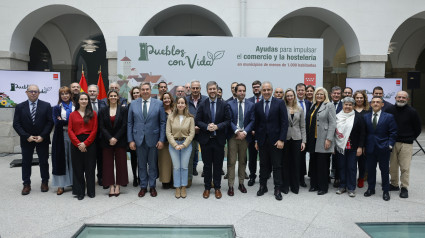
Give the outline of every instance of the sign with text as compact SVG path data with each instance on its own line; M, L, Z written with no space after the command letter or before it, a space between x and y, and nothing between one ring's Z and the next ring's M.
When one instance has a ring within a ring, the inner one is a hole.
M24 71L8 71L0 70L0 108L13 107L22 102L28 100L26 93L26 91L29 85L34 84L38 86L40 91L39 99L48 102L53 106L57 104L58 100L58 94L60 86L60 72L46 72Z
M223 90L223 98L226 99L231 96L230 88L231 82L239 82L247 85L247 96L252 96L251 83L256 80L272 82L274 87L289 88L294 88L297 83L304 83L322 86L323 82L323 39L269 38L202 37L123 36L118 38L118 61L117 70L121 89L120 94L128 99L128 93L131 88L143 82L149 82L152 86L152 94L158 94L157 84L162 81L167 82L169 91L174 92L176 86L181 86L193 80L200 80L202 87L202 94L206 95L205 85L209 81L216 81Z
M367 96L370 102L372 98L373 89L377 86L383 87L384 93L383 99L393 104L395 103L395 97L398 91L402 91L402 78L346 78L346 87L352 87L353 91L360 90L366 90Z

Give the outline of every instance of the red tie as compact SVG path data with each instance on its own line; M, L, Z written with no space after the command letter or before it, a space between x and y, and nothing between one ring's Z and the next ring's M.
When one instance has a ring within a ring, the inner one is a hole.
M259 101L259 97L257 97L257 104Z

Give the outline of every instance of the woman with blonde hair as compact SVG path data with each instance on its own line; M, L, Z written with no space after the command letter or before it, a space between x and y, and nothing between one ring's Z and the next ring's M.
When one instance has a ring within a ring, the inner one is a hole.
M174 187L176 188L175 195L176 198L187 198L186 188L188 181L188 166L192 150L192 146L191 143L195 134L195 124L193 116L189 112L187 99L184 97L178 97L176 100L176 105L172 114L167 118L166 134L169 144L169 151L171 156L173 167L173 173Z
M310 154L311 185L309 192L315 192L316 190L318 195L325 195L328 191L328 184L330 155L334 152L334 137L336 126L336 111L334 105L329 102L328 93L326 89L322 87L318 87L314 92L313 99L313 103L307 117L306 125L307 141L307 150Z
M299 190L300 182L300 168L301 153L305 148L306 139L305 122L305 117L304 112L298 104L296 100L296 92L292 89L286 89L284 96L284 101L285 101L288 114L288 120L289 124L287 136L287 140L285 144L284 151L284 155L282 168L283 180L283 185L282 190L285 194L289 192L289 187L294 194L298 194Z

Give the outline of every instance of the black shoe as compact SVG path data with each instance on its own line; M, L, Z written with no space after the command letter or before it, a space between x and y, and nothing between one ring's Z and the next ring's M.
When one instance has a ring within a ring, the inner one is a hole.
M278 199L278 201L282 200L282 195L279 189L275 189L274 194L274 195L277 201Z
M365 197L370 197L370 196L375 194L375 190L370 190L368 189L364 194Z
M310 187L309 192L313 192L318 191L318 189L313 187Z
M109 189L109 186L103 186L103 189Z
M253 186L255 183L255 178L250 178L248 182L248 186Z
M198 176L198 173L196 169L194 167L193 172L193 176Z
M389 192L384 192L383 195L383 200L385 201L389 201L390 200L390 196Z
M204 171L202 171L201 176L202 177L204 177Z
M317 193L317 195L323 195L327 193L327 191L319 190Z
M301 181L300 179L300 186L303 187L307 187L307 183L306 185L305 181L303 177Z
M401 190L399 197L400 195L400 198L408 198L408 192L407 188L402 187Z
M398 191L401 189L397 186L394 186L391 184L390 183L389 191Z
M335 179L333 185L334 188L339 188L340 186L340 180L339 179Z
M102 178L98 178L98 184L99 186L103 186L103 179Z
M265 194L267 191L268 193L268 190L266 186L261 185L257 193L257 196L261 196Z
M221 175L225 175L223 168L221 174Z
M295 194L298 194L299 193L299 189L295 189L291 188L291 192Z
M95 194L88 194L88 197L93 198L95 197Z
M83 200L84 199L84 195L79 195L77 196L78 200Z
M289 192L289 188L280 187L282 188L280 189L282 193L283 192L284 194L288 194Z
M138 178L134 178L133 183L133 187L137 187L139 185L138 181L139 182Z

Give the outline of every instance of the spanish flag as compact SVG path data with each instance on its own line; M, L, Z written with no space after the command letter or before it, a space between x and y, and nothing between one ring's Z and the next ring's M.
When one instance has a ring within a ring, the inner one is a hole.
M107 96L103 80L101 72L101 66L98 72L99 76L98 80L97 85L99 89L99 93L97 99L100 100L106 98Z
M79 84L81 88L80 92L86 92L87 94L88 88L88 87L86 79L84 75L84 71L82 68L82 73L81 78Z

